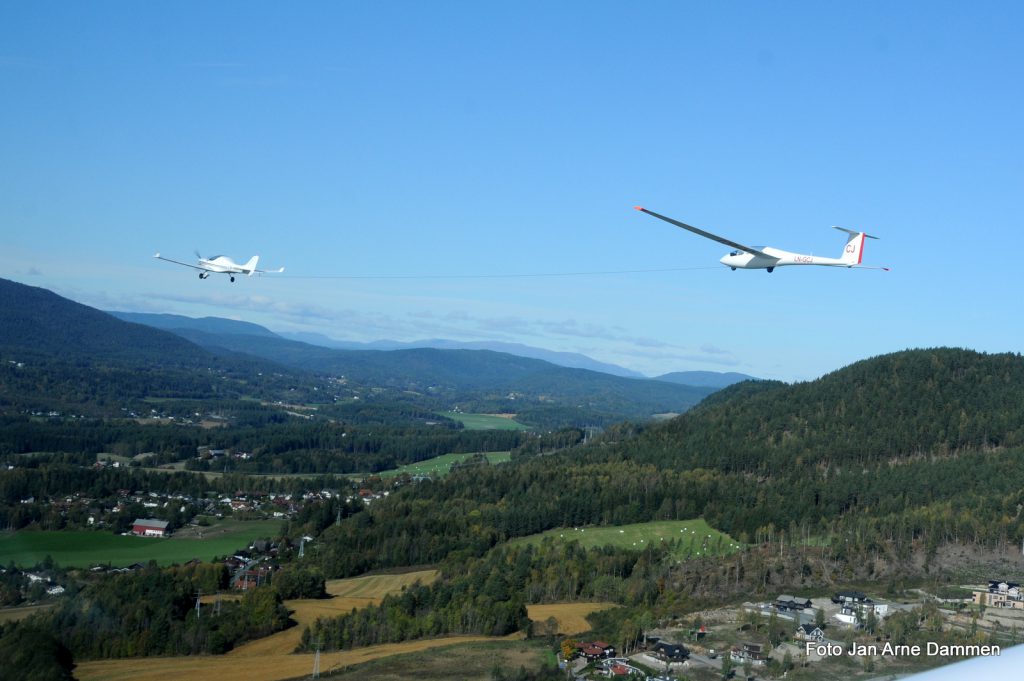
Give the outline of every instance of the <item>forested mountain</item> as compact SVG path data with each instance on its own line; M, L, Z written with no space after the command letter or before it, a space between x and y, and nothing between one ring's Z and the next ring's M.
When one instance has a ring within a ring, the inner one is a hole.
M1024 445L1024 360L1018 354L984 354L966 350L941 348L900 352L861 361L810 382L789 385L775 382L734 385L722 391L691 412L647 433L631 454L649 461L684 467L712 467L770 475L790 469L798 461L805 465L845 465L897 460L922 455L944 456L954 452Z
M124 321L42 289L0 279L0 412L25 410L60 411L71 409L80 414L105 415L122 408L131 400L166 397L189 398L227 398L243 395L270 397L281 396L298 397L293 389L312 390L312 375L293 369L287 369L268 360L226 352L212 353L172 333Z
M437 561L452 551L482 552L507 539L557 527L703 517L712 525L745 541L763 541L767 536L814 537L826 542L839 535L845 541L834 549L847 555L906 556L916 547L932 549L951 540L995 547L1018 542L1024 531L1024 361L1017 355L990 355L955 349L906 351L859 362L812 382L793 385L765 382L741 382L714 395L692 411L669 422L653 426L612 428L599 440L544 457L520 458L510 466L460 475L405 489L360 519L331 530L337 542L325 569L346 573L395 564Z
M224 363L221 359L173 334L116 319L108 314L62 297L48 290L0 279L0 352L12 359L20 353L26 356L58 356L67 361L105 362L190 367L205 367Z

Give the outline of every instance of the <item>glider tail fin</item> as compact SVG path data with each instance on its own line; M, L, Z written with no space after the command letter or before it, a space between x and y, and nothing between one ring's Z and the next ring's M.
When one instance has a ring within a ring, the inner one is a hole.
M241 267L245 270L248 276L252 276L254 274L259 259L259 255L252 257L246 264Z
M850 265L860 265L863 257L865 238L878 239L863 232L858 232L840 227L833 227L836 229L847 233L849 236L841 254L839 259L844 263Z

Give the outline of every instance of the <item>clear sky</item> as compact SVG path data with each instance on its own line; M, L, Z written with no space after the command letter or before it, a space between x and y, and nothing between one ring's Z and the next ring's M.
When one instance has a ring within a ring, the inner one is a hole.
M584 354L651 374L690 369L731 370L786 380L810 379L861 358L906 348L951 345L998 352L1024 350L1018 245L1024 213L1024 6L1014 2L346 2L274 3L1 2L0 14L0 276L47 288L99 308L241 318L281 331L309 330L348 340L445 338L512 341ZM749 244L838 257L844 238L831 225L865 230L882 238L867 244L865 263L890 265L892 272L805 268L731 272L716 262L728 249L634 211L637 204ZM194 250L288 268L285 274L230 282L151 259L154 252L190 261ZM563 273L671 268L681 271L530 278L316 278L329 277Z

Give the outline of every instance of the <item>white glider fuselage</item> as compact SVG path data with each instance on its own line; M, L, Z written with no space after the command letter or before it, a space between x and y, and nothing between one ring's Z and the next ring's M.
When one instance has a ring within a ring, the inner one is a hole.
M874 237L865 233L839 227L834 228L847 234L847 239L839 258L831 258L795 253L771 247L753 248L638 206L636 209L695 234L731 247L735 249L719 260L722 264L733 269L763 269L770 273L777 267L788 266L808 265L851 268L888 269L884 267L869 267L861 264L864 248L865 239Z
M770 247L765 247L759 250L769 257L765 257L741 251L733 251L720 259L721 263L733 269L765 269L784 266L811 265L841 267L857 267L860 262L850 262L839 259L794 253Z

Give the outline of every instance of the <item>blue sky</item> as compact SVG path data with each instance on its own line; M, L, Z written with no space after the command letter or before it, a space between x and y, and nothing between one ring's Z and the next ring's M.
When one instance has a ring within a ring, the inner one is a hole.
M787 380L807 380L861 358L911 347L954 345L989 351L1023 350L1016 250L1024 207L1022 7L1016 3L466 2L194 3L1 3L0 8L0 276L47 288L99 308L234 317L282 330L312 330L351 340L443 338L511 341L586 354L651 374L690 369L731 370ZM752 245L837 256L844 240L830 225L861 229L882 238L867 245L865 262L892 266L890 273L809 268L731 272L717 263L727 249L631 210L638 204ZM188 260L195 249L288 268L285 275L228 283L151 259L153 252ZM329 277L559 273L670 268L681 271L535 278L395 279Z

